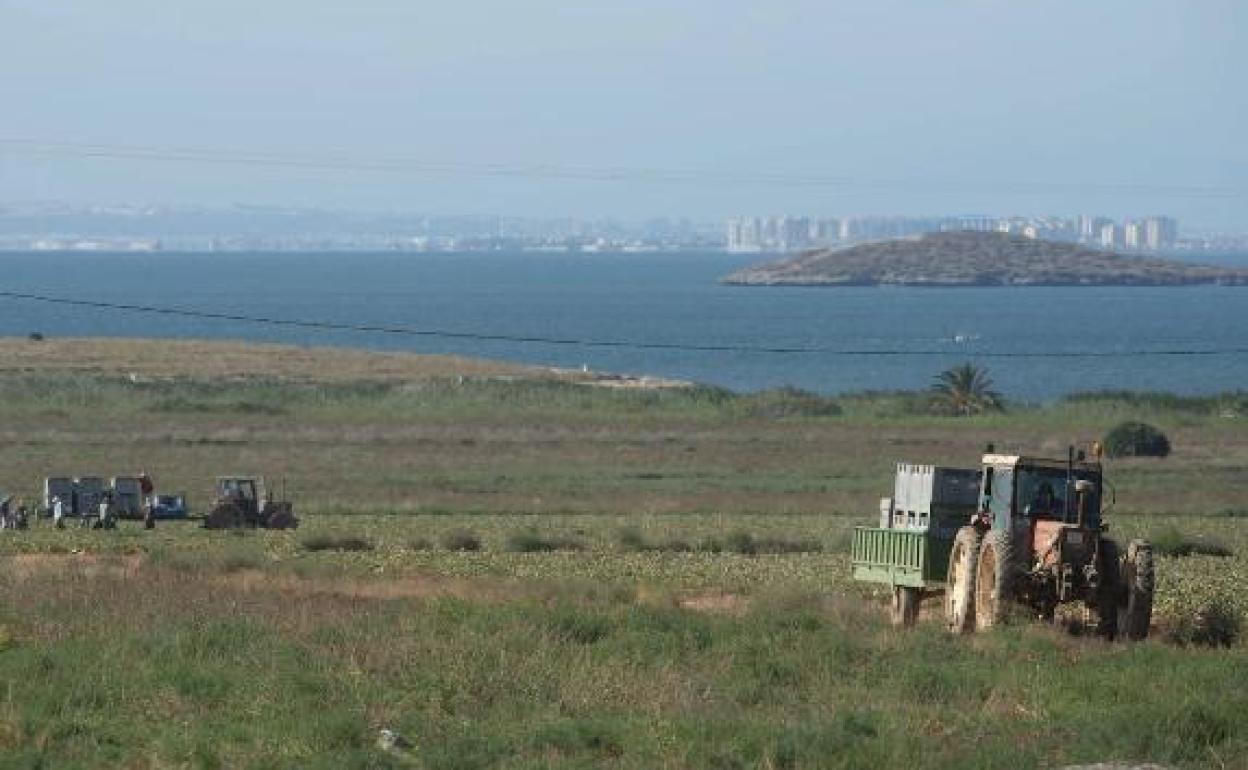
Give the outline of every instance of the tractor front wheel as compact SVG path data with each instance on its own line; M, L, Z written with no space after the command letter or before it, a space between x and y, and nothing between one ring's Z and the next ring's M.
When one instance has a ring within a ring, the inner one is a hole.
M918 588L903 586L893 586L891 617L894 626L903 627L910 627L916 625L920 602L920 592Z
M978 553L980 545L980 533L974 527L962 527L957 533L950 553L945 594L945 613L947 626L951 632L962 634L972 631L975 625L975 576Z
M1124 639L1136 641L1145 639L1149 633L1154 591L1154 565L1151 545L1144 540L1134 540L1128 546L1126 557L1122 562L1120 573L1123 585L1124 595L1118 607L1118 633Z
M995 531L988 534L983 540L979 550L975 582L975 621L977 629L984 630L1000 624L1004 621L1011 590L1012 548L1007 532Z

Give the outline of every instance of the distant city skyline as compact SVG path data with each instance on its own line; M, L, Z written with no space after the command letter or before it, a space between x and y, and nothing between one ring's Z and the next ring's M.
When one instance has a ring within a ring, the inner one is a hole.
M122 204L79 206L66 202L0 202L0 250L120 251L335 251L388 250L421 251L553 250L599 252L718 250L741 253L778 253L818 247L832 247L936 231L965 230L1006 232L1022 237L1069 242L1129 253L1248 253L1248 232L1222 233L1183 229L1176 218L1162 214L1116 219L1098 215L952 215L917 217L901 215L780 216L742 216L710 221L677 214L642 219L623 217L533 217L498 215L441 215L399 211L379 212L339 211L320 208L246 206L218 207L180 207Z
M1181 246L1190 250L1196 248L1191 239L1181 243L1177 219L1164 215L1126 218L1120 221L1087 213L1073 216L964 216L924 217L896 216L858 216L813 218L804 216L748 217L730 218L726 224L725 244L728 251L741 253L774 251L785 252L815 247L834 246L878 239L905 237L939 231L1002 232L1032 239L1069 242L1115 251L1158 253L1175 250Z

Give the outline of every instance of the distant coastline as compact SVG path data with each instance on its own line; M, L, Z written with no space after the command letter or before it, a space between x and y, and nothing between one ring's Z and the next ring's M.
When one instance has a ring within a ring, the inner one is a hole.
M1248 285L1248 270L1153 257L1129 256L1065 243L1045 241L1001 233L969 232L944 232L862 244L846 248L814 250L738 270L720 279L724 284L754 286L897 286L926 287L1009 286L1137 286Z

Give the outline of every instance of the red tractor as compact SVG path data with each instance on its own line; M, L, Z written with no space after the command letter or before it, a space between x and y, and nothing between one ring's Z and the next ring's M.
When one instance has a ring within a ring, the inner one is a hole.
M1078 601L1094 616L1097 632L1108 638L1144 639L1149 632L1154 590L1153 548L1144 540L1131 540L1124 549L1105 535L1109 528L1102 520L1103 482L1099 456L1091 460L1071 449L1066 461L988 452L982 460L979 504L969 523L957 531L949 557L945 602L949 629L961 633L993 626L1002 620L1010 603L1025 605L1046 619L1053 619L1060 604Z
M279 529L297 528L299 521L293 513L292 503L271 498L263 477L221 476L216 481L215 500L202 525L209 529L229 529L252 528Z

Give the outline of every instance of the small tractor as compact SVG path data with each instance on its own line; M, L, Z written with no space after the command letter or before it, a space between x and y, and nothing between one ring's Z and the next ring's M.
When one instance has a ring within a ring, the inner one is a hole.
M231 476L216 478L215 499L204 519L203 526L208 529L230 529L253 528L278 529L296 528L300 522L293 513L293 507L290 501L276 500L271 497L263 477Z
M990 445L978 471L899 463L892 497L881 500L881 527L856 527L853 543L854 578L889 585L892 590L892 618L897 625L914 624L923 594L944 591L945 624L959 634L989 628L1004 621L1010 606L1028 607L1036 616L1054 622L1059 605L1080 601L1099 635L1109 639L1143 640L1150 630L1155 568L1150 544L1134 539L1123 548L1106 536L1108 525L1103 522L1103 479L1098 446L1094 446L1092 460L1071 448L1065 460L996 453Z

